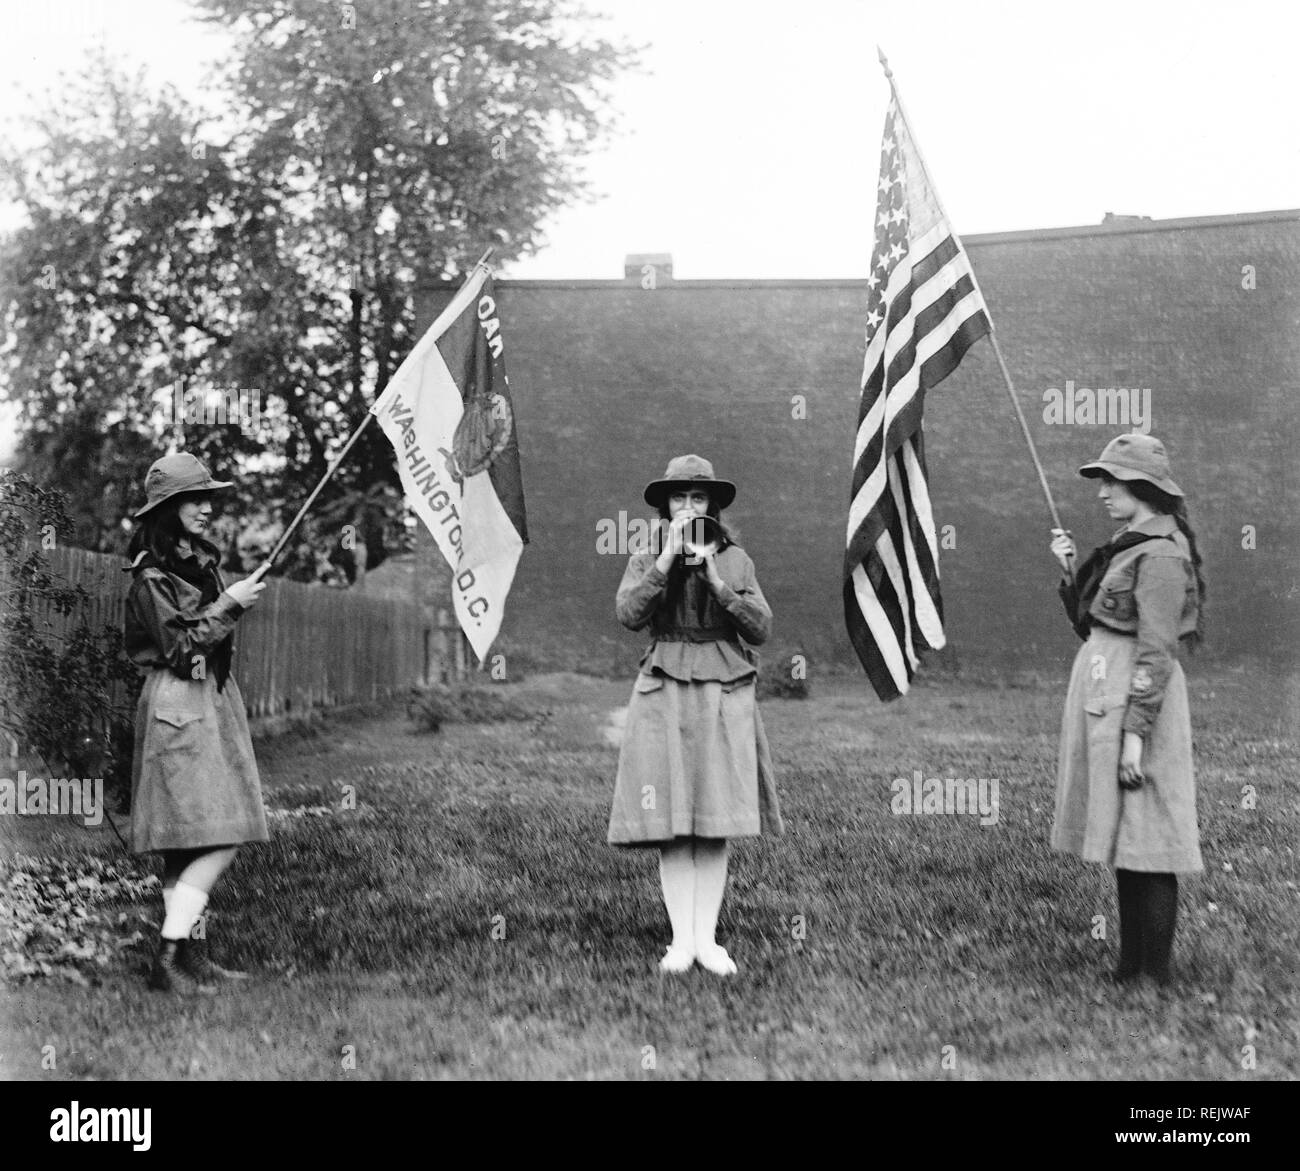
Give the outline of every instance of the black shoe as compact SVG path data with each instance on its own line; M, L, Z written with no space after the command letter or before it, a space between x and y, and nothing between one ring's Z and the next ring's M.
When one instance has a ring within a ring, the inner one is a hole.
M186 973L202 983L217 984L224 982L246 980L249 976L248 972L226 969L212 961L207 939L188 938L180 942L178 957L179 967Z
M1140 967L1121 964L1110 972L1110 979L1117 984L1125 984L1130 983L1139 978L1142 973Z
M215 993L216 989L211 984L198 980L181 968L178 962L178 949L181 941L162 938L148 980L149 987L159 991L189 995L207 995Z

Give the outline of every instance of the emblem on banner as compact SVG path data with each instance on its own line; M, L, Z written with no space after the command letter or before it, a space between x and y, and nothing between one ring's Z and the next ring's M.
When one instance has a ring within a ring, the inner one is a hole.
M459 486L466 479L488 469L508 445L513 434L513 418L509 403L503 394L495 393L487 396L477 396L468 402L454 434L452 452L444 448L438 448L445 460L449 475Z

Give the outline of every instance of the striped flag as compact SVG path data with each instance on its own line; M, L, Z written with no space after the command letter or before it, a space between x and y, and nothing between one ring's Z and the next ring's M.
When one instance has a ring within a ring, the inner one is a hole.
M453 572L453 604L461 626L481 663L500 629L506 600L527 535L515 418L505 368L503 336L490 272L480 265L409 354L371 409L397 453L399 472L407 503L431 532Z
M936 534L928 490L922 431L923 395L955 369L967 349L992 328L966 255L945 217L899 105L896 93L892 93L884 128L867 324L867 344L855 446L843 590L848 635L880 699L894 699L907 692L923 651L944 646Z

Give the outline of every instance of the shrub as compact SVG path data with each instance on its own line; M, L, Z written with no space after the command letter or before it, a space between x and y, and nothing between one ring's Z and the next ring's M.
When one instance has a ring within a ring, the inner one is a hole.
M422 731L438 732L444 722L481 723L531 720L550 715L551 710L503 695L499 689L456 684L438 684L427 687L414 687L409 694L407 708L408 715Z
M39 487L29 476L7 470L0 472L0 640L7 650L0 658L0 728L37 752L56 774L103 778L109 805L124 811L129 804L135 704L144 680L123 652L121 628L107 624L96 633L86 622L65 623L62 634L55 630L49 614L67 618L91 599L84 587L70 584L52 570L44 551L73 531L62 492ZM28 540L32 532L42 535L39 545Z
M800 647L788 647L763 656L760 668L757 693L759 698L807 699L810 694L808 676L811 670L808 654Z

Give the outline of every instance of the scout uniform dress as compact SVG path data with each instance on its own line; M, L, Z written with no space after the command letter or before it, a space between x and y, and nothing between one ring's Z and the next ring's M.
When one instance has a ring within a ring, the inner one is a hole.
M1202 871L1200 852L1187 687L1177 656L1180 638L1196 631L1199 604L1196 578L1188 544L1172 516L1158 515L1119 533L1101 552L1113 553L1090 602L1070 583L1062 582L1061 594L1076 630L1087 639L1074 662L1062 719L1052 847L1123 870L1169 873ZM1143 735L1142 769L1146 779L1138 789L1122 790L1117 779L1122 737L1127 730Z
M757 655L747 644L762 644L770 633L771 613L757 582L752 561L739 545L729 544L714 556L724 585L715 598L702 567L686 570L681 595L669 600L669 577L656 567L654 554L635 554L630 559L616 597L618 620L633 631L648 627L651 640L633 688L619 762L608 832L611 845L660 846L678 837L729 838L784 833L770 752L756 702Z
M210 848L269 839L258 773L240 690L229 670L235 624L244 610L227 592L215 561L208 553L192 554L183 560L186 576L168 572L146 551L130 568L134 578L128 594L125 625L125 652L147 675L136 710L131 813L132 848L136 852Z

